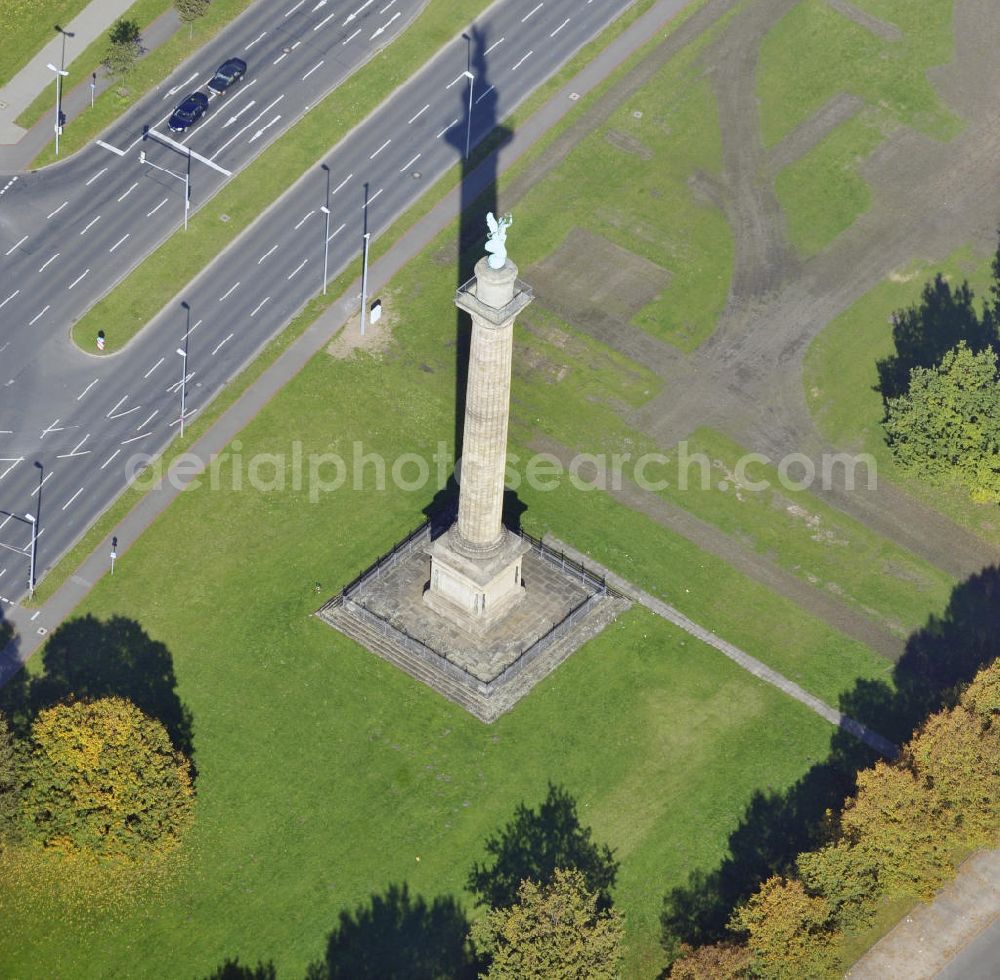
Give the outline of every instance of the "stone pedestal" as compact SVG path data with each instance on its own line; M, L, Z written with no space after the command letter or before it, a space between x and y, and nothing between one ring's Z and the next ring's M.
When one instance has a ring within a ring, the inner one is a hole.
M430 547L431 579L424 598L429 606L458 625L477 632L490 627L522 597L521 557L527 549L522 540L501 525L510 394L513 329L514 318L533 299L530 289L517 279L517 267L508 259L501 269L492 269L485 258L477 262L474 279L457 291L456 304L472 316L472 328L461 465L458 521Z

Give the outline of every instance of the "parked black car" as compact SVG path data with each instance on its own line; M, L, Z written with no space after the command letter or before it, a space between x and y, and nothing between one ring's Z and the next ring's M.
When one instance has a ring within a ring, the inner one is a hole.
M208 87L219 94L225 93L228 88L242 79L246 73L247 65L245 61L238 58L230 58L219 67L213 77L208 83Z
M187 96L175 109L168 122L170 130L174 132L183 132L199 120L206 111L208 104L208 97L199 91Z

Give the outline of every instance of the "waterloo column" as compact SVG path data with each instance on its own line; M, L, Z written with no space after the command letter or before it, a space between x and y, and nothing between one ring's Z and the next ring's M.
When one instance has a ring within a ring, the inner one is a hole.
M517 267L506 255L502 239L510 218L498 222L490 215L490 227L500 246L486 246L494 254L477 262L474 278L457 291L455 303L471 316L472 328L461 462L458 521L431 546L431 582L424 599L439 612L465 627L484 627L508 609L523 593L520 577L521 557L526 549L521 539L501 524L509 413L514 320L533 298L530 288L517 278Z

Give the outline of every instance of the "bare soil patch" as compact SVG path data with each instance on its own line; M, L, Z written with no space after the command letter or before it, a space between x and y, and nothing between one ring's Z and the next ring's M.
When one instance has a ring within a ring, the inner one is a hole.
M385 352L391 344L393 332L398 320L398 314L390 296L381 296L382 312L377 323L366 322L364 337L360 332L360 311L349 319L340 331L326 347L326 353L337 359L348 359L357 351L376 356Z

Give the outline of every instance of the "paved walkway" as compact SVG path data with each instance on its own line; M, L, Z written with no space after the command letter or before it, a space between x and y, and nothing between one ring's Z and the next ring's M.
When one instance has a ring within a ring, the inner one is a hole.
M46 65L50 63L61 66L64 37L54 30L52 38L13 79L0 89L0 145L17 144L26 134L26 130L16 125L14 121L53 80L53 73ZM133 0L93 0L68 24L60 25L75 36L65 38L65 65L69 65L77 54L82 51L108 29L132 4ZM53 118L49 122L50 130L54 122Z
M919 905L852 967L846 976L852 980L929 980L934 977L956 980L986 980L1000 974L1000 850L978 852L962 864L956 879L945 887L930 905Z

